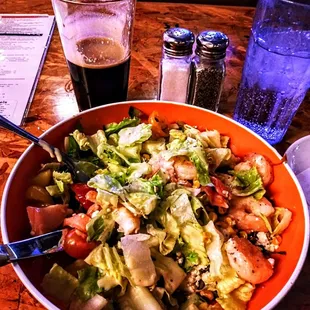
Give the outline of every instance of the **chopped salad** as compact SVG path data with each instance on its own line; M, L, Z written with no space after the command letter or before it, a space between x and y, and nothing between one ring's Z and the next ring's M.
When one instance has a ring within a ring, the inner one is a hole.
M64 140L64 150L90 178L86 185L76 182L63 164L56 162L46 163L34 178L26 193L28 205L27 211L33 235L40 235L63 227L63 236L61 242L65 252L75 260L68 267L55 264L43 280L42 284L45 294L59 301L64 309L131 309L135 310L184 309L246 309L257 285L266 281L272 276L277 262L272 256L279 248L282 232L288 227L292 217L291 211L272 202L266 191L273 180L273 167L267 158L257 153L250 153L240 157L233 153L230 147L230 138L213 129L199 128L182 122L168 123L164 116L155 111L149 116L134 108L130 108L130 116L119 123L111 123L89 136L80 126Z

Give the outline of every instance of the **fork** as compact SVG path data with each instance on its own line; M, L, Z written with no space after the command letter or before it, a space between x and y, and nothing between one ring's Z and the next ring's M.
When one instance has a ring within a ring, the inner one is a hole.
M61 161L67 166L69 170L72 174L74 179L78 182L85 183L89 180L89 177L82 171L78 168L76 162L71 159L68 155L57 148L51 145L44 140L35 136L18 126L13 123L4 117L0 115L0 126L30 141L36 145L42 148L50 154L52 158L56 157L59 161L61 156Z

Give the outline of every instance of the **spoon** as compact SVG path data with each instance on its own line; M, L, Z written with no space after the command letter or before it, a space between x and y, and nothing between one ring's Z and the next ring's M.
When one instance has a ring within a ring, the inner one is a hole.
M0 115L0 126L30 141L36 145L39 146L49 153L52 158L56 158L59 162L63 162L67 166L69 170L72 174L74 179L78 182L82 183L86 183L90 178L82 171L78 168L76 162L71 159L68 155L57 148L51 145L42 139L36 137L30 133L18 126L13 123L4 117Z

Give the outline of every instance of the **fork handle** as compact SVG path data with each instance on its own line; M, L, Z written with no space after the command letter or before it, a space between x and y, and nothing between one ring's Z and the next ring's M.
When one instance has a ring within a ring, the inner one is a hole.
M15 133L20 136L29 140L35 144L39 145L39 139L31 134L20 127L16 125L4 117L0 115L0 126L9 130Z
M0 267L4 266L10 263L10 260L9 255L6 249L3 245L0 245Z

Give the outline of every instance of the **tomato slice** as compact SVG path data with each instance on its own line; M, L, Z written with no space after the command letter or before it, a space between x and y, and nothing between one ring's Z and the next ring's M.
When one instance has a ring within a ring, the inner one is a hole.
M229 208L229 207L225 198L210 187L208 186L203 186L202 185L201 190L207 194L209 200L211 205L214 206L221 207L226 209Z
M227 186L223 184L221 180L213 176L211 176L211 180L213 184L215 187L216 192L222 196L226 198L231 199L231 191Z
M70 228L75 228L82 232L87 232L86 227L86 226L91 219L89 216L83 213L80 213L65 219L63 224L64 228L66 226L72 227Z
M76 258L77 259L85 259L89 254L97 245L97 243L93 241L91 242L87 242L87 235L84 233L76 229L71 229L68 233L64 233L63 238L64 238L63 243L63 247L66 253L72 257Z
M87 209L94 203L86 199L86 194L93 189L88 186L86 185L88 184L79 183L71 185L71 188L75 194L75 197L85 210L89 210Z
M68 213L68 205L59 204L51 205L45 207L40 207L42 208L30 206L27 207L27 212L28 216L32 229L32 235L36 235L36 236L50 232L58 228L63 222Z
M158 111L153 111L150 115L148 121L152 126L152 130L153 134L159 137L167 137L168 135L169 134L164 131L168 129L168 123L166 119L163 116L159 115Z

